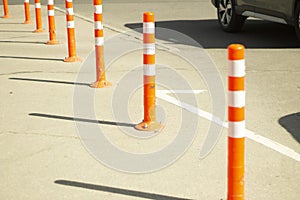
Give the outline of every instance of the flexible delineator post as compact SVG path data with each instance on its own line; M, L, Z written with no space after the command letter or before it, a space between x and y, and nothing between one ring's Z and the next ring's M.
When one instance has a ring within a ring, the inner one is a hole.
M106 80L106 76L104 58L104 38L103 23L102 4L102 0L94 0L94 25L95 45L95 49L96 69L96 80L92 85L91 83L91 87L96 88L101 88L111 86L112 84Z
M156 85L155 80L156 72L155 67L156 69L155 62L155 27L154 14L151 12L145 12L143 16L143 60L144 90L144 121L134 127L138 130L147 131L157 131L163 127L161 124L156 121Z
M25 19L24 24L31 24L32 23L30 19L30 4L29 0L24 0L24 7Z
M40 0L35 0L35 10L36 26L36 30L33 31L37 33L44 32L44 30L42 28L42 20L41 9L41 5Z
M245 72L245 65L244 46L237 44L233 44L228 47L229 70L228 81L228 121L229 125L228 134L228 189L227 200L244 200L244 168L245 130L245 86L244 82Z
M55 13L54 10L54 0L48 0L48 6L47 4L48 14L48 21L49 37L49 41L45 44L55 45L53 44L58 44L60 43L56 38L55 20L54 13Z
M4 12L4 16L1 17L3 18L9 18L10 17L8 7L8 0L3 0L3 6Z
M76 53L76 49L75 30L74 16L73 5L73 1L71 0L65 0L66 14L67 28L68 46L68 57L63 61L68 62L72 62L81 61L81 59L77 57Z

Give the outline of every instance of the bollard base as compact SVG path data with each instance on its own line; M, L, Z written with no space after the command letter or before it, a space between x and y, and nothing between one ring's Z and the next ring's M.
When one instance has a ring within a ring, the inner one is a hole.
M32 32L34 33L41 33L46 31L43 29L37 29Z
M2 18L11 18L11 16L9 15L6 15L2 16Z
M24 21L23 24L32 24L33 22L29 20L30 21Z
M112 86L112 83L109 82L105 80L101 80L103 81L97 81L91 84L90 87L95 88L103 88Z
M82 61L81 58L77 57L67 57L69 58L65 58L64 61L65 62L81 62Z
M165 127L160 123L155 121L156 122L142 122L140 123L135 126L135 129L141 131L152 131L157 132L161 130L161 129Z
M44 44L49 45L54 45L59 44L61 43L57 40L50 40Z

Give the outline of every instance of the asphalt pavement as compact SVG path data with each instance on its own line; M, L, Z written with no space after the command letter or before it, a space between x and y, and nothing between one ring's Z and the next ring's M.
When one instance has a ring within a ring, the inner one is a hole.
M103 1L103 12L107 73L107 79L114 85L109 88L93 90L89 86L95 78L93 23L93 6L90 2L75 0L74 5L77 54L84 61L72 63L62 62L67 55L66 25L63 2L57 2L55 14L58 45L44 45L48 40L46 6L42 7L44 33L32 33L36 24L23 25L24 15L23 6L16 1L10 1L9 10L12 17L7 19L0 18L0 97L1 118L0 123L0 199L90 199L220 199L226 199L227 171L227 129L217 120L226 120L227 46L232 43L243 43L246 47L246 121L247 125L245 189L246 199L284 199L299 200L300 168L300 93L299 44L292 27L251 19L245 25L243 32L236 34L227 34L221 31L216 21L215 10L208 1L197 0L179 1L164 0L160 1ZM164 128L160 133L147 133L135 131L133 127L143 119L142 90L142 46L141 41L142 13L146 11L153 11L156 17L157 35L157 115ZM199 159L202 146L208 137L212 139L215 146L205 158ZM32 4L30 17L34 23L34 8Z

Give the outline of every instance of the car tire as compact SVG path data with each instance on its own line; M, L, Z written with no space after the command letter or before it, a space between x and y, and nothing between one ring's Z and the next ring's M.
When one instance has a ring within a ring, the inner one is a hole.
M295 31L298 38L300 41L300 3L297 3L297 5L295 11Z
M227 32L237 32L241 31L242 28L246 19L246 17L239 15L235 13L235 4L234 0L218 0L217 7L218 21L222 29Z

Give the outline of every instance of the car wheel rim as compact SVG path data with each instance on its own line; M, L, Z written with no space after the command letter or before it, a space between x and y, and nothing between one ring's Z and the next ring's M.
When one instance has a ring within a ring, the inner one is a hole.
M222 24L222 25L226 26L230 23L232 16L232 5L231 0L220 0L219 7L219 17L220 21Z

